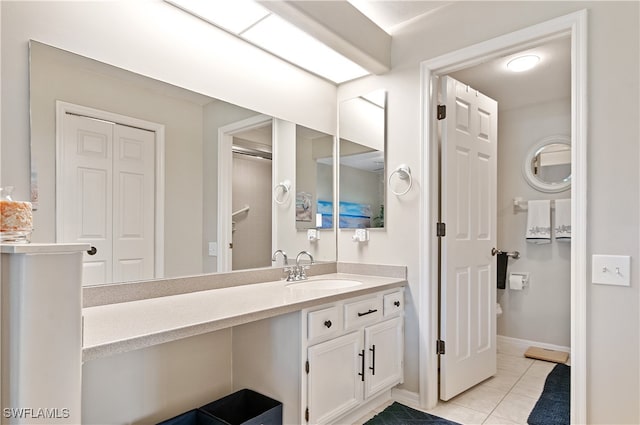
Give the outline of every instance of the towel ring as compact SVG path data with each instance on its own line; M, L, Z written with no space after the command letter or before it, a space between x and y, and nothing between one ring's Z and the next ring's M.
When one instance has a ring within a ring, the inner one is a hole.
M281 205L287 202L290 196L291 184L290 180L284 180L275 186L273 190L273 198L276 203ZM281 192L281 199L279 199L278 193ZM281 189L280 191L277 189Z
M401 164L390 174L388 182L391 188L391 182L392 178L396 173L401 180L408 180L408 186L405 191L400 192L396 192L392 187L391 192L395 195L402 196L408 193L412 187L412 178L411 171L409 166L405 164Z

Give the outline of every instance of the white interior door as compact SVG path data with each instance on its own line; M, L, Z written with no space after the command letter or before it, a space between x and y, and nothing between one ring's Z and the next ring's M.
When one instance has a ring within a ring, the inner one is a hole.
M57 206L58 225L57 242L84 242L96 247L98 252L93 256L84 253L83 264L83 285L154 278L155 215L155 136L153 132L116 124L111 122L65 113L63 119L63 134L59 159L59 176L56 187L60 201Z
M121 125L114 125L114 174L113 188L114 192L113 215L113 267L114 281L119 282L149 279L154 278L154 265L155 225L154 219L155 197L155 132Z
M441 180L441 221L446 224L446 236L441 238L441 291L440 334L445 346L445 354L440 356L440 399L447 400L495 374L496 370L496 285L495 258L490 254L496 240L497 170L497 102L469 87L449 77L443 77L441 83L441 103L446 105L446 117L441 122L442 163Z

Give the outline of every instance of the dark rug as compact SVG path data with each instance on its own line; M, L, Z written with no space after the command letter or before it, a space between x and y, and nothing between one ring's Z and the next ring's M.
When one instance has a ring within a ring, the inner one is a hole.
M531 412L527 422L530 425L562 425L570 423L570 367L564 364L557 364L547 377L542 394Z
M394 425L417 424L448 425L460 425L460 424L432 415L408 407L399 403L395 402L383 411L365 423L365 425Z

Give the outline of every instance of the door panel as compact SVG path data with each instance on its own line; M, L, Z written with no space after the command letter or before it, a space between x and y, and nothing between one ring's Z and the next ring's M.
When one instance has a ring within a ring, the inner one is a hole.
M154 269L155 223L154 219L155 199L155 134L150 131L126 126L116 125L114 129L115 148L114 175L114 230L113 234L114 252L114 280L120 282L150 279L154 277Z
M396 318L365 328L365 350L367 357L365 364L367 364L364 397L367 398L402 381L403 373L403 320L400 316Z
M497 103L493 100L462 83L448 77L443 77L441 87L441 98L447 109L447 117L441 121L442 164L441 179L441 220L447 224L447 235L441 239L442 262L441 267L441 338L445 341L446 353L440 357L440 399L447 400L495 374L496 370L496 326L495 310L496 296L494 260L490 249L495 246L497 213Z
M56 213L58 217L57 242L77 242L88 243L98 248L95 256L83 255L83 284L94 284L112 281L112 197L111 182L113 175L113 130L114 124L69 114L65 114L61 158L61 181L56 183L60 201L57 205Z
M58 217L57 242L84 242L96 247L98 252L93 256L83 255L83 285L154 278L155 239L155 133L106 121L65 113L60 163L62 177L55 187L60 195L56 213Z
M334 419L356 406L363 398L363 387L362 378L359 374L363 363L361 354L362 340L362 332L354 332L308 348L308 360L310 364L308 378L308 396L309 424L322 424L329 423Z

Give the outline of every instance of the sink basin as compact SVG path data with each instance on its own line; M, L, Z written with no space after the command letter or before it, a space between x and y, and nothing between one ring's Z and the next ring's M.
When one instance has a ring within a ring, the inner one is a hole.
M310 280L294 282L287 285L289 287L293 289L340 289L352 287L362 285L361 281L345 279L314 279Z

